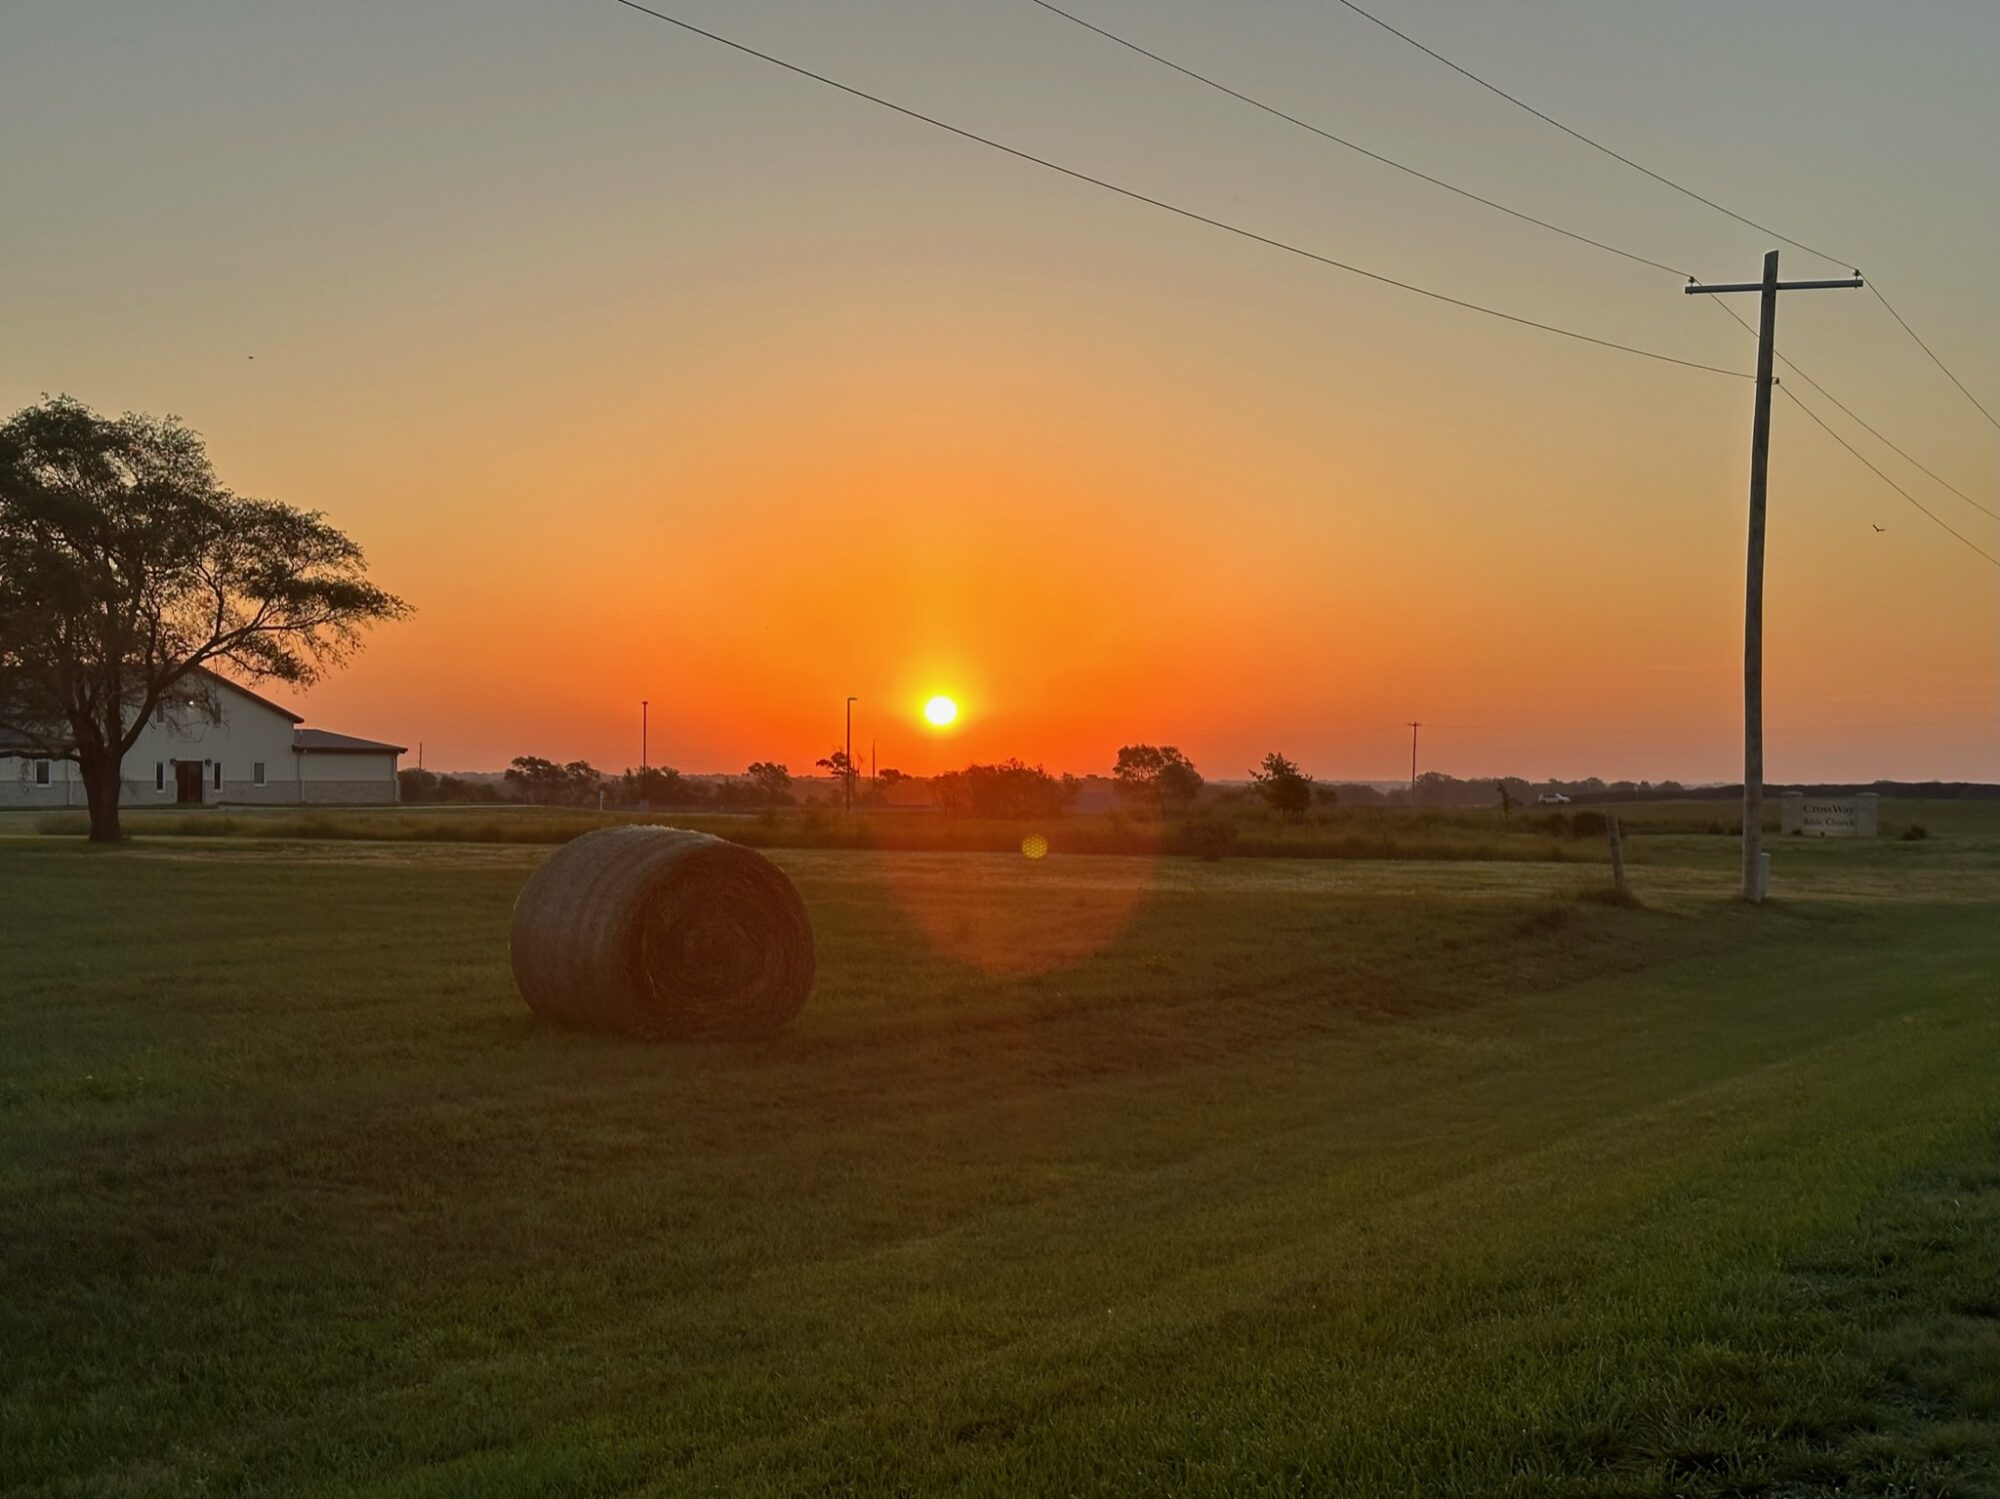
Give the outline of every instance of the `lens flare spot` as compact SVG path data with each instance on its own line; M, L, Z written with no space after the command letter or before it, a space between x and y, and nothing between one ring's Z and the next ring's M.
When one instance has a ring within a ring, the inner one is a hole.
M947 696L939 695L933 697L926 702L923 709L923 715L930 724L937 727L946 727L953 723L958 715L958 708L954 700Z
M1043 858L1049 852L1049 844L1047 838L1039 832L1025 836L1021 843L1021 852L1031 860Z

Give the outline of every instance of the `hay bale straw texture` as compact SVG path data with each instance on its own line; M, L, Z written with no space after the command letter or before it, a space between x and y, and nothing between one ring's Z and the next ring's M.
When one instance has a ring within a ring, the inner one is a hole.
M756 851L701 833L650 826L628 826L596 830L561 847L533 873L515 903L509 949L519 993L537 1014L566 1025L623 1032L649 1039L740 1040L773 1036L797 1013L810 993L815 969L813 934L805 908L788 876Z

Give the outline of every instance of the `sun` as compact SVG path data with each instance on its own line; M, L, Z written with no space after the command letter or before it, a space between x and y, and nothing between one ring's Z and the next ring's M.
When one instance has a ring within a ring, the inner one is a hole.
M931 725L942 728L950 725L956 720L958 709L954 700L947 696L939 695L931 698L924 704L923 715Z

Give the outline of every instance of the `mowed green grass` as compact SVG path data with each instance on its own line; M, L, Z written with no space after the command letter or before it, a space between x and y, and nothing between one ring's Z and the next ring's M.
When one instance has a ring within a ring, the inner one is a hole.
M888 852L1015 852L1028 832L1040 834L1053 852L1154 857L1199 851L1185 823L1131 813L1076 813L1029 823L948 816L934 809L858 809L846 816L826 805L730 815L690 810L642 812L514 804L448 806L131 808L121 815L126 834L140 837L557 844L604 826L642 822L692 828L760 849L828 849ZM1653 852L1660 837L1675 839L1665 861L1733 859L1741 802L1711 799L1549 807L1419 808L1315 806L1300 824L1289 823L1252 796L1199 807L1195 824L1224 823L1234 830L1231 857L1498 862L1602 863L1607 856L1601 821L1607 812L1620 818L1636 858ZM1799 859L1821 858L1833 846L1844 865L1867 861L1914 831L1947 838L1958 855L1991 862L2000 852L2000 800L1920 800L1889 797L1880 803L1881 838L1860 844L1793 837L1782 842ZM78 838L88 830L87 814L76 810L0 812L0 837L33 834ZM1779 798L1768 799L1763 822L1774 836L1780 824ZM1590 819L1595 830L1578 834L1572 819Z
M1485 1494L1992 1493L2000 1390L1995 1251L1996 859L1983 841L1780 851L1779 900L1756 912L1729 901L1734 864L1719 839L1656 837L1634 870L1645 910L1578 900L1601 876L1574 865L1349 863L781 851L817 925L821 983L795 1027L767 1047L651 1048L539 1027L514 997L504 955L509 904L542 848L164 839L104 850L41 837L0 841L0 1485L27 1494L1221 1493Z

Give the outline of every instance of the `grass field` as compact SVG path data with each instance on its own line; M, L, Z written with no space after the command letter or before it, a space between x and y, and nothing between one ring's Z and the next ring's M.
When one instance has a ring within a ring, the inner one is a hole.
M2000 1257L1994 1242L1999 834L1941 808L1924 843L1782 844L1769 907L1732 903L1733 842L1674 831L1634 840L1638 911L1591 902L1597 869L1538 862L1349 862L781 851L819 931L819 990L780 1042L751 1048L647 1048L538 1027L513 995L503 950L509 902L544 847L494 842L143 838L111 850L44 836L0 840L0 1489L31 1495L897 1493L1981 1495L2000 1486Z
M521 804L467 806L138 808L123 812L125 830L141 836L559 844L600 826L646 821L699 829L756 848L859 849L880 852L1008 852L1032 829L1057 853L1152 855L1189 852L1196 848L1187 822L1112 813L1073 814L1033 824L950 817L927 810L858 811L846 816L825 807L775 809L757 814L603 812ZM1234 833L1230 856L1363 860L1603 862L1607 856L1600 821L1579 834L1574 819L1616 814L1633 839L1698 836L1722 842L1740 831L1740 804L1733 800L1659 801L1563 808L1426 809L1318 806L1297 826L1280 819L1253 798L1226 804L1203 804L1195 823L1226 823ZM1880 804L1882 842L1896 842L1914 827L2000 850L2000 800L1927 801L1887 798ZM71 811L0 813L0 834L84 835L88 814ZM1765 825L1775 835L1780 819L1775 797L1766 808Z

